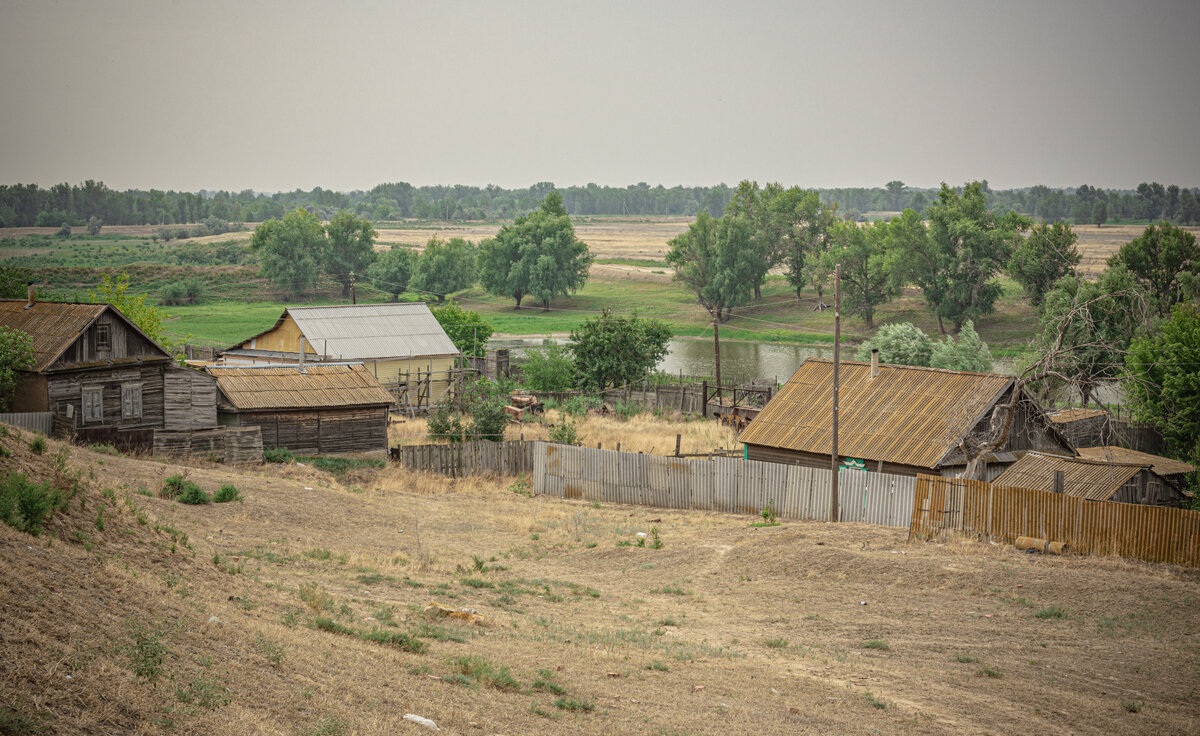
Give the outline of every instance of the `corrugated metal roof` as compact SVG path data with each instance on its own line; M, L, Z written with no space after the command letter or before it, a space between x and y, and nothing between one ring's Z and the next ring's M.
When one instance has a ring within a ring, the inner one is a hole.
M1151 467L1156 474L1164 476L1193 472L1196 468L1188 463L1121 447L1109 446L1101 446L1089 448L1077 448L1080 455L1086 458L1107 462L1126 463L1133 463Z
M1108 416L1108 412L1100 409L1069 408L1045 414L1051 421L1059 424L1063 424L1096 417L1104 416Z
M457 355L458 350L424 303L391 303L385 304L288 307L275 326L280 324L289 314L314 350L332 360L360 360L430 356ZM244 347L248 340L235 347Z
M839 405L839 453L843 456L933 468L1013 383L1012 377L885 364L873 380L869 362L841 361ZM741 442L823 454L831 452L832 375L833 365L831 360L808 358L741 435Z
M1100 501L1108 500L1127 482L1148 466L1141 464L1126 464L1057 456L1034 452L1029 452L994 480L994 484L1046 491L1053 491L1054 473L1061 470L1064 474L1064 493L1071 496Z
M392 404L394 399L362 364L348 365L308 364L303 373L296 367L238 367L210 366L205 370L215 378L222 393L234 407L241 411L369 406Z
M88 326L108 308L108 304L92 304L45 302L35 302L33 306L26 310L27 300L2 300L0 304L0 325L25 332L32 337L35 363L33 370L43 371L67 348L79 337Z

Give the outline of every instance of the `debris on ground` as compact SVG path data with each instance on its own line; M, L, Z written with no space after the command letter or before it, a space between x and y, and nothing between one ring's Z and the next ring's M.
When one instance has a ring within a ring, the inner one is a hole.
M466 608L454 608L445 606L436 602L431 602L424 610L425 617L434 618L447 618L465 621L469 623L482 624L484 620L484 616L474 609Z

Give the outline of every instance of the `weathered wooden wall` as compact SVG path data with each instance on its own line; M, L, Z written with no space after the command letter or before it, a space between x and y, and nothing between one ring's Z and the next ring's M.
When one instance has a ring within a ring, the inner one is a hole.
M1067 543L1072 551L1085 554L1115 555L1148 561L1200 566L1200 511L1148 506L1135 504L1091 501L1065 494L1002 486L987 482L922 475L917 480L910 529L910 539L940 538L949 530L1012 543L1019 535Z
M115 315L110 310L104 313L67 348L57 360L48 367L49 370L69 369L78 365L92 365L100 361L130 358L148 358L169 360L169 356L157 345L142 335L134 328ZM110 334L109 349L100 349L97 345L96 334L99 325L108 325Z
M477 474L513 475L533 472L533 458L534 442L517 440L500 442L478 441L439 445L417 445L394 448L393 456L409 469L435 472L455 477Z
M100 426L110 426L122 429L147 428L162 428L164 421L164 363L146 365L135 365L94 370L53 373L47 375L47 387L50 411L58 415L67 416L67 405L72 405L74 426L79 429ZM103 421L83 424L82 403L82 390L84 386L101 386L103 399ZM140 383L142 387L142 417L123 419L121 408L121 392L123 383Z
M178 366L168 366L164 376L164 428L169 430L180 429L195 429L213 427L217 425L216 397L217 396L216 380L208 374Z
M245 412L234 415L231 420L237 426L256 426L260 428L264 448L286 448L296 454L317 454L385 451L387 447L387 409L382 407L268 412Z
M187 430L157 430L153 432L153 451L155 455L176 456L198 455L211 457L219 462L232 463L261 463L263 458L261 434L258 427L222 427Z

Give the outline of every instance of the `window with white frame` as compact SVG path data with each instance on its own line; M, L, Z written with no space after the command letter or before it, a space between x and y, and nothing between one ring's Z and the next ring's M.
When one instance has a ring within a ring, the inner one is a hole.
M82 388L82 419L84 423L97 422L103 422L103 388L100 386L86 386Z
M139 383L122 384L122 419L142 418L142 385Z

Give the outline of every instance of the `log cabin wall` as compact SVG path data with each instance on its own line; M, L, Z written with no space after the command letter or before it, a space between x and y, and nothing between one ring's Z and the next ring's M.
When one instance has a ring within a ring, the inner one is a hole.
M164 428L169 430L182 429L197 429L217 426L216 394L217 396L216 380L208 374L171 364L167 369L164 377L165 409Z
M332 454L382 451L387 449L387 407L376 407L266 412L222 413L221 422L243 427L258 426L261 432L263 449L285 448L296 454Z
M69 417L75 428L110 426L123 429L161 428L164 421L164 363L148 365L135 365L94 370L57 372L46 375L49 410L60 416ZM83 404L83 389L101 388L102 417L100 421L84 421ZM123 386L138 385L141 390L141 416L125 417L122 406Z

